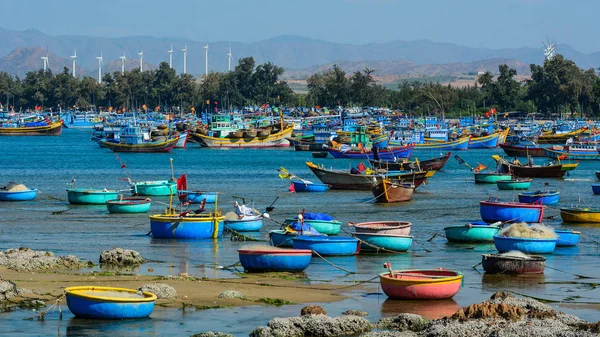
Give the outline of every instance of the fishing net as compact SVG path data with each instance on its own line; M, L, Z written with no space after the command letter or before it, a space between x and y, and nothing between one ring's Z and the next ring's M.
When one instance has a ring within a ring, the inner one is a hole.
M25 191L29 190L29 188L22 184L19 184L14 182L10 182L6 185L0 189L5 190L9 192L14 192Z
M537 224L529 226L527 223L516 223L500 231L499 235L508 237L525 238L552 239L557 238L557 236L553 229L549 227L542 224Z

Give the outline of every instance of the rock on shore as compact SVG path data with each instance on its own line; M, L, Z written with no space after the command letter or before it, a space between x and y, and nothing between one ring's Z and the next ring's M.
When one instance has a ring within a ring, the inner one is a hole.
M281 336L292 337L302 337L306 336L321 337L349 336L364 332L370 331L372 326L369 321L362 317L347 315L336 317L330 317L323 315L306 315L301 317L281 318L275 318L270 321L266 327L259 327L250 333L250 337L277 337Z
M49 269L64 268L80 268L86 265L86 264L73 255L63 256L56 257L52 252L40 251L35 251L28 248L21 248L17 249L9 249L5 251L0 251L0 267L2 267L18 271L25 271Z
M145 263L146 259L143 258L139 252L132 250L117 247L110 250L106 250L102 252L99 259L99 263L109 265L126 266L130 266L139 265Z
M142 286L139 290L143 292L148 292L152 293L156 295L158 299L174 299L177 297L177 293L175 289L171 286L167 284L163 283L149 283L151 284L146 284Z
M0 301L4 301L23 294L30 294L31 292L30 290L18 287L15 283L9 280L5 280L0 277Z

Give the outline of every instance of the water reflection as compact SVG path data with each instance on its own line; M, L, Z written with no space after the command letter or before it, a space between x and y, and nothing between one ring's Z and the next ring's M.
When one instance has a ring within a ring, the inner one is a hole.
M460 305L453 299L442 300L420 301L397 300L387 299L382 304L381 308L382 316L391 316L403 313L411 313L420 315L428 319L436 319L448 316L450 316L460 309Z
M482 283L485 289L486 287L491 288L491 292L504 289L507 290L513 290L517 291L525 289L530 290L534 290L542 292L546 289L545 280L545 274L521 274L517 275L495 274L484 273L482 279Z
M156 335L157 331L156 330L155 324L152 318L128 320L99 320L79 318L74 317L69 320L66 330L66 336L73 337L78 336L96 336L123 335L123 331L127 331L126 335L129 336Z

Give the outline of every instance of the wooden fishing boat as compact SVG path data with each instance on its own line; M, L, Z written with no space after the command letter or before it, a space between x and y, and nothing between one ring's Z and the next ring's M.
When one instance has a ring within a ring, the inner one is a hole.
M491 223L500 221L503 222L517 222L540 223L542 222L544 211L544 206L536 204L527 204L515 202L503 202L487 200L488 201L480 201L480 214L484 222Z
M379 234L402 235L409 235L411 230L411 223L402 221L377 221L373 222L351 223L348 224L349 227L355 227L356 233Z
M70 204L89 205L97 204L102 205L106 203L106 201L113 200L117 199L120 192L119 190L97 189L71 188L67 188L67 194L68 200Z
M262 228L263 224L263 216L245 216L245 218L232 220L233 219L227 219L224 221L225 229L234 231L239 232L247 232L258 231Z
M292 233L285 230L270 230L269 233L269 240L271 244L275 247L293 247L293 239L299 235L298 233Z
M444 141L438 142L432 142L415 144L415 149L433 149L443 151L463 150L467 150L469 146L469 143L471 139L470 137L464 137L453 141L449 141L445 142Z
M581 128L575 131L560 133L545 132L537 138L540 144L549 144L564 143L571 137L575 138L587 130L586 128Z
M294 180L292 182L294 189L295 192L324 192L328 190L330 185L318 183L314 183L306 180L300 181Z
M204 201L206 203L215 203L217 196L218 192L213 192L193 191L189 191L177 190L178 195L182 197L181 201L189 203L198 204Z
M66 300L68 308L76 317L100 319L131 319L148 317L152 313L157 296L149 292L142 292L138 290L121 288L94 286L79 286L65 288Z
M557 190L553 190L543 191L539 190L532 192L523 192L519 193L518 198L519 198L519 202L532 204L535 203L547 205L556 204L560 201L560 192Z
M427 178L433 175L435 171L408 172L404 171L398 171L394 172L390 171L386 173L364 174L355 174L348 171L327 169L322 166L318 166L310 162L306 162L306 164L322 183L329 185L332 189L353 190L371 190L376 184L384 179L388 179L396 183L411 182L417 187L421 185Z
M239 259L242 266L247 272L300 272L307 268L311 261L312 257L312 250L290 249L271 247L273 248L260 248L256 249L250 248L246 248L238 249Z
M519 251L526 254L550 254L555 250L557 239L555 238L551 239L508 237L496 235L494 238L494 243L497 250L501 253L512 251Z
M561 146L558 146L558 149L553 147L544 149L546 156L555 159L566 160L564 159L577 160L600 160L600 153L596 145L576 144L577 147L572 146L565 146L566 150ZM589 148L588 151L579 150L583 148Z
M482 254L482 266L486 273L495 274L540 274L544 273L546 257L534 255L529 255L525 257L500 254Z
M412 270L398 270L386 272L380 274L380 284L383 291L390 299L407 300L438 300L451 298L458 293L462 285L463 275L458 272L441 269L414 269Z
M592 184L592 190L593 194L597 195L600 194L600 184Z
M562 170L566 172L571 171L577 168L579 162L571 163L567 163L561 162L562 166Z
M156 238L185 239L215 239L222 236L224 225L224 217L218 212L214 213L208 213L192 214L158 214L150 216L150 224L152 236Z
M527 156L536 157L546 157L544 150L544 148L540 147L536 144L526 145L503 144L498 145L503 149L507 156L512 157L529 157Z
M328 152L324 151L313 151L312 153L312 157L315 158L326 158L328 156Z
M36 125L39 123L31 123L37 126L27 126L27 124L24 126L4 126L0 124L0 136L60 136L62 131L63 123L62 121L58 121L48 124L42 123L46 125Z
M131 191L132 195L143 196L167 196L174 195L177 189L176 186L176 182L173 180L160 180L156 181L147 181L131 182Z
M358 254L360 250L360 246L359 242L356 238L348 237L313 236L300 235L294 238L293 243L293 249L305 249L313 251L323 256L335 256L354 255Z
M126 198L121 198L114 200L110 200L106 201L107 210L111 213L144 213L148 212L151 206L151 199L147 198L133 197L128 197Z
M0 201L30 201L36 198L38 193L38 189L26 189L28 190L16 191L6 191L0 190Z
M333 158L361 159L367 159L372 160L378 158L381 160L394 160L397 158L410 158L415 147L415 144L405 145L406 146L393 147L382 149L377 150L375 153L370 150L349 150L345 151L340 149L328 148L328 152L332 155Z
M284 125L279 131L274 133L270 132L265 135L266 131L257 130L257 135L254 137L244 137L243 132L227 137L214 137L198 133L191 133L192 138L198 142L201 146L206 147L229 148L253 148L276 147L287 147L291 144L286 138L292 134L293 129L293 125Z
M408 161L398 160L394 161L374 160L369 160L371 164L374 168L380 169L384 169L388 171L411 171L409 170L418 171L437 171L441 170L448 161L450 157L452 152L448 152L436 158L420 161Z
M257 130L253 129L243 130L243 137L246 138L252 138L257 137Z
M472 137L468 145L468 149L478 149L482 148L485 149L498 147L499 136L505 132L496 132L487 136L477 137Z
M146 153L169 152L174 148L180 138L176 137L175 138L171 138L164 141L151 142L147 142L138 144L133 144L117 143L106 141L101 141L101 143L104 147L108 148L114 152L125 152Z
M531 185L532 179L528 178L513 178L515 179L507 180L500 180L496 182L497 186L499 190L528 190Z
M511 180L513 176L509 173L489 172L475 172L474 175L475 183L480 184L495 184L499 181L506 180Z
M563 247L576 246L579 241L579 239L581 232L573 230L560 230L556 229L555 232L558 236L556 246L559 247Z
M397 183L390 181L392 180L384 179L380 182L379 182L373 187L372 192L377 202L386 203L390 203L410 201L412 198L415 188L414 184L410 183Z
M407 251L412 245L413 237L409 235L403 235L379 233L362 233L356 232L351 234L360 241L360 247L361 251L386 253L401 252Z
M514 176L519 177L533 178L537 177L544 178L558 178L562 177L567 173L562 168L562 164L541 166L543 165L527 165L511 163L497 155L493 155L492 158L498 163L502 165L503 169L507 172L511 172Z
M184 130L186 131L182 131L179 135L179 138L175 146L173 147L178 148L186 148L188 139L189 137L189 132L188 130Z
M493 238L500 230L499 223L489 224L482 221L478 221L463 225L449 226L444 228L445 236L449 242L470 242L474 243L483 242L493 242Z
M560 208L560 216L564 222L583 223L600 223L600 208L578 207L573 207L569 208Z

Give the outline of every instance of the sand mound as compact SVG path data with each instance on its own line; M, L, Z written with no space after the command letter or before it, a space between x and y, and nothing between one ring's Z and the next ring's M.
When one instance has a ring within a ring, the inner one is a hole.
M0 189L5 190L9 192L15 192L31 190L29 188L22 184L19 184L11 181L5 186Z
M527 223L515 223L510 226L505 228L499 232L499 235L508 237L527 238L550 239L557 238L557 236L553 229L549 227L542 224L537 224L529 226Z

